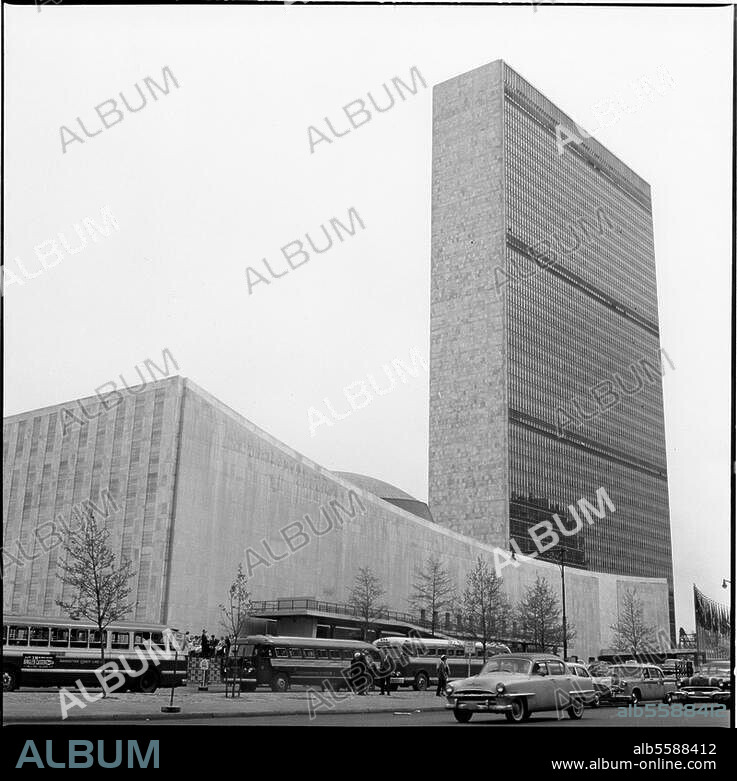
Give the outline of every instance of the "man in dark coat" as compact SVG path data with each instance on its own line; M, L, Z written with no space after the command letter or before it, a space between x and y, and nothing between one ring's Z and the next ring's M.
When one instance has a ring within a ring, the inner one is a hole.
M202 658L209 658L209 645L207 635L205 630L203 629L201 637L201 654Z
M444 653L440 658L437 668L437 672L438 682L436 692L436 696L443 696L445 687L450 677L450 671L447 662L447 658Z

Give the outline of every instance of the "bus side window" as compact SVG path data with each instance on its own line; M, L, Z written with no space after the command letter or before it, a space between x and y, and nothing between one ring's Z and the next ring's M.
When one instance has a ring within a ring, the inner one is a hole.
M290 658L302 658L302 649L293 647L289 649L289 654Z
M341 658L341 654L340 650L332 649L329 651L330 659L333 660L340 660Z
M29 632L27 626L9 626L9 635L8 644L12 646L26 646L28 643Z
M163 634L160 632L152 632L151 635L151 642L159 646L164 646L164 641Z
M316 649L316 658L319 659L328 659L328 650L326 649Z
M309 659L314 659L315 657L315 651L312 649L305 649L303 650L304 658Z
M288 652L286 648L275 648L275 656L278 658L286 658L289 656Z
M134 637L134 647L145 647L151 636L149 632L135 632Z
M65 628L57 628L51 627L51 639L50 643L52 647L60 647L64 648L69 646L69 630Z
M73 648L87 648L88 642L88 629L78 629L74 628L70 630L70 646Z
M111 648L114 650L128 650L130 645L130 636L128 632L117 632L113 631L111 639Z
M100 635L99 630L92 630L90 634L90 644L94 647L99 648L100 644ZM102 637L102 641L105 646L107 646L107 640L108 632L103 630Z
M30 627L30 645L32 646L41 647L48 646L49 642L49 636L50 632L49 627Z
M436 654L436 649L434 648L431 648L427 649L427 655L431 656L435 656Z

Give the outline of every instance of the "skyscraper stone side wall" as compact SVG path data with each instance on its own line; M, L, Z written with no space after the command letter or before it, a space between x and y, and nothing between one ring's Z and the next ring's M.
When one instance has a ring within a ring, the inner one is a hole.
M504 96L501 62L495 62L436 86L433 93L432 230L429 476L429 502L436 522L506 550L508 543L508 476L506 322L504 299L494 295L494 267L503 263L505 219L502 111Z

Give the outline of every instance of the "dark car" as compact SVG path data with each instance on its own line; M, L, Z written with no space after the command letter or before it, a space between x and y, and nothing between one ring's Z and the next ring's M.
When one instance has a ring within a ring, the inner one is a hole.
M708 662L694 675L680 679L676 690L668 694L668 702L689 704L704 703L724 704L727 708L731 708L732 702L731 673L729 660L716 660Z

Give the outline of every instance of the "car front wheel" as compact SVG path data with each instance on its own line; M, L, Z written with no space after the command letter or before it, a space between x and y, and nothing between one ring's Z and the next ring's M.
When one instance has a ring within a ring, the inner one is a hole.
M454 708L453 712L455 717L458 722L463 723L468 723L471 719L473 714L471 711Z
M632 706L636 706L640 702L641 696L640 691L636 689L632 693L630 701Z
M520 723L526 721L530 715L527 703L524 699L515 699L511 704L511 710L506 712L505 716L508 721L515 723Z

